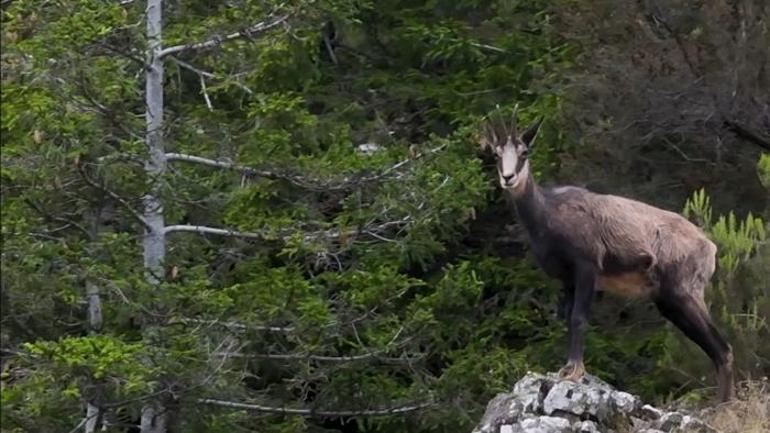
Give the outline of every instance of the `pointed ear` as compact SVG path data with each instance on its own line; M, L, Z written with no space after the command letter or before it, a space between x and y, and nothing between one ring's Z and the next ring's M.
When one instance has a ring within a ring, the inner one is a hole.
M520 140L530 149L534 143L534 141L544 118L540 116L540 118L530 125L520 136Z
M479 144L482 151L493 150L497 137L495 133L494 129L488 121L484 121L482 124L482 131L479 135Z

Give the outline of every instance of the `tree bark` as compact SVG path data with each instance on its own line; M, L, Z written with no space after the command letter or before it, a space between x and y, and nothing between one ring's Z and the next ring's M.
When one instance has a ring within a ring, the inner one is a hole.
M163 82L164 70L161 56L162 46L162 0L147 0L146 29L148 44L148 62L145 73L146 83L145 103L146 107L146 142L148 157L144 166L149 190L143 198L144 210L143 218L146 224L143 242L144 266L148 283L155 286L162 280L164 273L163 263L165 256L165 225L161 196L164 175L166 168L166 160L163 139L163 115L164 107ZM141 433L166 433L167 415L165 409L156 402L148 402L142 410L140 429Z
M166 433L167 429L167 414L164 409L164 408L158 405L150 404L143 407L140 424L140 429L141 433Z
M144 218L147 225L143 241L144 253L144 266L148 273L148 281L152 284L157 284L163 276L163 269L162 265L165 255L165 237L163 208L160 196L162 189L163 175L166 169L166 159L163 140L163 112L164 108L163 91L163 64L160 55L162 48L161 30L162 22L162 0L148 0L147 7L147 35L149 43L148 55L149 61L146 70L146 142L148 153L148 158L145 163L145 170L149 186L148 191L144 197Z
M103 322L102 311L102 306L99 289L97 285L90 281L86 281L86 292L88 304L88 311L89 327L92 332L97 332L101 330Z
M101 423L101 416L99 407L89 402L87 406L86 418L84 426L84 433L95 433L99 427Z
M88 304L88 313L89 329L91 333L96 333L101 330L103 321L101 301L99 289L97 285L90 281L86 281L86 293ZM84 424L84 433L95 433L100 426L102 414L101 409L94 401L98 401L101 388L98 384L94 384L96 396L87 401L86 412L86 416Z

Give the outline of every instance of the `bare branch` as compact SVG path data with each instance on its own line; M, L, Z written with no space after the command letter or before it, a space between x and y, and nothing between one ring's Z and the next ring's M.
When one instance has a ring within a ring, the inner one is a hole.
M505 50L501 48L486 44L480 43L471 43L471 45L477 48L483 49L494 52L499 53L506 53L506 50Z
M248 176L261 177L270 179L285 180L297 186L316 191L332 191L349 189L351 186L359 184L359 182L345 178L339 183L326 182L315 179L309 180L302 176L289 173L266 169L259 169L221 160L216 160L197 156L178 153L166 153L167 161L176 161L192 163L218 168L234 170Z
M193 225L172 225L164 227L164 231L166 234L176 232L191 232L201 234L209 234L233 237L250 238L263 239L268 237L265 233L253 232L243 232L234 230L217 228L205 226Z
M334 356L318 355L302 353L278 354L250 354L237 352L233 353L227 352L228 353L219 352L214 354L222 357L233 358L260 359L282 360L284 361L299 360L335 363L346 363L359 361L372 360L390 364L403 363L410 363L415 361L421 357L394 357L380 356L385 350L379 350L359 355L341 356Z
M206 104L209 111L213 111L214 110L210 99L207 90L206 86L205 77L201 75L200 77L201 87Z
M277 407L213 399L200 399L196 402L203 404L266 413L289 415L314 416L327 417L344 417L363 416L368 417L385 416L412 412L427 408L434 404L432 401L399 406L383 409L355 410L344 411L327 411L302 408Z
M240 172L247 175L251 175L269 178L278 178L279 174L276 172L268 170L261 170L221 160L216 160L192 155L177 153L166 153L166 160L169 162L177 161L200 164L212 167L230 169Z
M122 162L128 162L133 163L137 165L143 165L143 161L137 156L127 153L113 153L96 158L96 162L103 164L108 164Z
M185 69L189 70L197 74L201 77L202 81L204 77L206 78L226 80L226 78L220 77L213 73L203 70L188 63L178 59L172 56L171 59L175 62L181 67ZM252 90L243 84L237 81L233 81L234 84L243 90L250 95L254 93Z
M229 229L225 229L206 226L194 225L171 225L164 228L165 234L176 232L188 232L202 234L208 234L231 237L237 237L251 239L278 239L286 241L291 235L292 231L288 230L282 234L273 235L263 232L246 232ZM320 238L334 239L344 235L349 236L359 233L359 230L353 230L343 233L337 230L322 230L304 234L303 239L307 241L311 241Z
M248 325L236 322L225 322L217 320L208 320L196 319L182 318L180 319L175 319L169 322L169 324L176 324L180 323L185 324L197 324L211 326L220 326L225 328L243 330L251 330L286 333L295 331L294 327L269 326L257 325Z
M249 37L256 33L262 32L279 25L286 21L290 15L285 14L271 20L267 20L256 24L244 30L223 36L217 36L202 42L179 45L168 47L160 51L158 57L162 58L168 55L174 54L185 51L210 49L219 45L225 42L245 37Z
M328 34L324 34L323 38L325 46L330 57L330 58L335 65L338 65L338 60L331 42L329 37Z
M286 180L296 186L314 191L345 191L359 187L365 184L377 181L399 177L399 170L411 162L427 155L436 154L447 146L441 145L422 153L417 154L413 157L402 160L376 174L367 176L363 175L352 175L335 180L314 179L292 173L266 169L260 169L222 160L218 160L197 156L179 153L166 153L166 160L170 162L178 161L198 164L211 167L234 170L248 176L254 176L272 179Z

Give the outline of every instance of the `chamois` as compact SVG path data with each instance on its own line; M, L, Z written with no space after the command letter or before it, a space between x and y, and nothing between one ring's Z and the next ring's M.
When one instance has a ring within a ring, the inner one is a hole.
M528 155L542 122L542 117L518 135L515 110L509 125L501 118L496 123L489 118L483 123L479 143L483 149L492 151L495 155L499 182L504 191L512 198L518 218L526 230L531 248L539 265L548 275L561 281L564 286L569 345L567 364L558 372L562 378L579 381L585 372L583 361L583 336L594 291L601 290L620 295L646 298L653 301L662 315L677 327L709 356L716 368L720 400L727 401L734 397L732 348L713 324L704 301L704 290L715 269L716 246L694 225L680 215L623 197L595 193L583 188L571 186L547 187L538 186L530 171Z

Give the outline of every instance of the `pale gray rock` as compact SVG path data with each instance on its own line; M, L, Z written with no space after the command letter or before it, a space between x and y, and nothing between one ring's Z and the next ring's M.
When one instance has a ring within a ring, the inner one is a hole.
M554 373L542 374L530 372L515 384L511 392L500 394L490 401L482 420L473 432L478 433L612 433L616 431L635 433L717 433L696 417L680 412L667 412L642 403L638 397L616 389L594 376L587 375L578 383L562 380Z
M648 404L646 404L641 407L640 414L641 417L648 420L657 420L661 418L665 413L661 410L656 408Z
M597 425L594 421L586 420L587 421L576 422L573 426L573 431L576 433L605 433L600 431Z
M500 430L500 426L507 424L511 424L517 421L522 412L520 407L522 404L518 399L513 397L516 394L499 394L489 402L485 414L477 428L472 432L477 433L496 433Z
M500 428L499 432L502 433L514 433L513 426L511 425L501 425Z
M512 394L516 396L516 405L511 409L521 411L518 413L538 413L542 411L543 400L544 394L552 384L547 376L535 373L529 372L525 376L514 385Z
M558 413L567 413L579 416L587 415L602 420L607 419L611 408L610 398L611 394L606 390L601 388L586 386L581 383L575 383L568 381L562 381L555 384L550 390L544 400L543 405L543 410L546 415L550 415Z
M614 403L616 408L620 411L627 414L632 414L637 412L641 405L641 400L637 397L631 394L621 391L612 391L611 395L611 399Z
M519 422L519 430L513 430L517 433L573 433L574 431L569 421L563 418L547 416L537 416L539 417L528 418Z
M718 431L711 427L701 420L693 417L689 415L685 415L684 419L681 425L680 429L682 432L693 433L718 433Z
M685 419L685 415L681 413L677 412L671 412L663 415L659 420L658 425L660 429L666 432L671 432L675 429L679 427L684 423Z
M364 155L372 155L380 150L380 146L376 143L372 142L368 142L366 143L362 143L357 146L357 153Z

